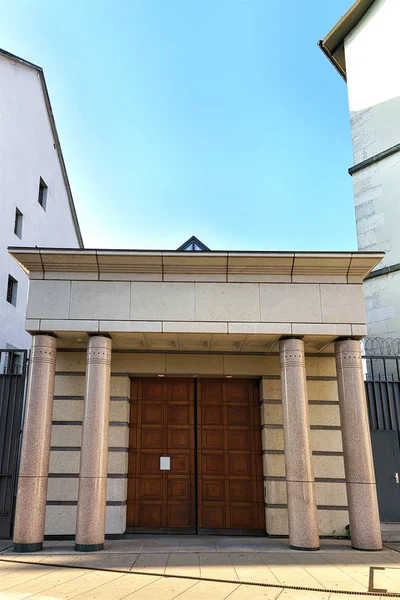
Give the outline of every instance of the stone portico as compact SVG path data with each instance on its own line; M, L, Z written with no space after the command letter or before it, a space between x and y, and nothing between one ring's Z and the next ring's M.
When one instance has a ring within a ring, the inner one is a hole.
M76 550L101 550L105 535L121 536L128 530L198 530L237 533L262 530L272 536L288 535L292 548L319 550L319 536L343 535L350 523L353 548L376 551L382 546L359 342L366 333L362 281L383 257L381 253L196 252L83 250L11 248L10 252L30 275L26 328L33 338L13 542L17 551L37 551L46 536L75 536ZM157 462L161 456L171 460L166 468ZM254 409L254 392L257 388L257 415Z

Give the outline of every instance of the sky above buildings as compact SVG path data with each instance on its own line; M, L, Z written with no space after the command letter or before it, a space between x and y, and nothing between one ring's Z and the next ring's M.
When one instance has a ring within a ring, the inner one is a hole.
M86 247L175 249L194 234L212 249L263 250L353 250L357 248L351 179L346 170L353 164L346 85L316 45L349 7L352 1L290 0L17 0L0 0L0 46L44 68L67 169Z

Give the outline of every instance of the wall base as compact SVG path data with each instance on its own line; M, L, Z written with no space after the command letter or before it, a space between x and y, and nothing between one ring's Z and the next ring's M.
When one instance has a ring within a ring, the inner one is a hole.
M400 542L400 522L395 522L387 523L381 522L381 526L382 540L384 542Z

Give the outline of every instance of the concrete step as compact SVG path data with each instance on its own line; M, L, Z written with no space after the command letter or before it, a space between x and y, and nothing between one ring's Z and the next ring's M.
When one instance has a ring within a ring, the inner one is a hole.
M384 542L400 542L400 522L381 522L381 526L382 540Z

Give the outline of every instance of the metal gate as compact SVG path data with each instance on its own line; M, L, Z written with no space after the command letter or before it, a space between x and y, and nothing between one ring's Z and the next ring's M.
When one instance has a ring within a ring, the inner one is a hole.
M396 432L397 440L400 447L400 357L390 356L364 356L365 364L365 384L370 425L371 430L387 431L392 430Z
M380 517L382 522L400 522L400 366L400 358L396 356L375 356L364 356L365 385L376 479Z
M0 539L9 538L12 534L12 527L20 441L22 426L22 417L27 369L27 350L6 350L0 349Z

